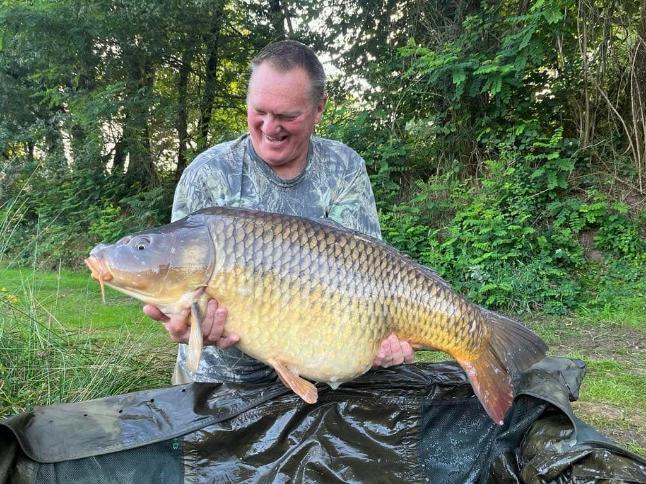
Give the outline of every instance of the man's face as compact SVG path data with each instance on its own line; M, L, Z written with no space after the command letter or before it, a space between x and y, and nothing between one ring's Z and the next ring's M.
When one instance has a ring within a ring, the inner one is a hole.
M309 144L309 139L323 112L325 98L318 103L313 102L311 94L311 80L306 71L298 67L286 72L277 71L270 63L264 63L256 67L250 82L247 98L247 121L252 143L257 154L282 178L287 179L298 175L305 166Z

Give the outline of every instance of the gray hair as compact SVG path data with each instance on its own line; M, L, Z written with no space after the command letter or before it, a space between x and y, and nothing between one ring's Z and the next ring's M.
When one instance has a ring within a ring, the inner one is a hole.
M325 95L325 90L326 76L322 65L313 50L302 43L292 40L281 40L267 45L255 56L251 62L251 75L253 76L255 69L263 63L268 62L279 71L284 72L297 68L302 68L307 72L311 80L311 91L312 98L315 104L319 102Z

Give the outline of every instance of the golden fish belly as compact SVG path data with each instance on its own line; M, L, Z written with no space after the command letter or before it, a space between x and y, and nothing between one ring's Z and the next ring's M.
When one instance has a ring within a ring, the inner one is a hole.
M387 315L377 302L354 297L334 287L324 287L317 281L310 278L296 280L269 274L262 275L238 267L235 271L215 277L211 285L215 290L214 297L218 298L229 311L226 329L240 336L239 349L265 363L276 358L297 374L313 380L332 383L347 381L367 371L370 367L380 343L388 332Z

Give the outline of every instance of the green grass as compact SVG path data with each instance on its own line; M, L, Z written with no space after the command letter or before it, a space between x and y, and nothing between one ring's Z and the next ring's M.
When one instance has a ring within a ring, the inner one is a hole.
M109 333L114 330L140 326L145 319L142 315L140 303L110 288L106 288L106 304L102 304L99 285L89 277L89 273L82 273L65 270L54 272L44 272L21 269L0 269L0 290L4 288L16 298L16 305L23 307L35 306L45 313L47 321L57 320L64 321L67 328L91 327Z
M578 416L623 446L642 456L646 455L646 378L646 326L644 301L630 297L624 301L618 298L613 305L618 309L612 310L607 306L594 310L579 311L577 317L563 318L545 318L532 321L531 326L550 346L549 354L582 360L586 365L586 375L582 383L579 399L573 406Z
M88 273L63 270L52 272L0 268L0 416L21 412L38 405L81 400L168 385L175 356L175 344L171 342L162 326L143 315L140 303L111 289L106 288L106 304L102 303L98 284L91 280ZM587 374L583 382L579 401L573 404L577 415L622 445L639 454L646 455L646 398L646 356L644 346L646 331L646 302L630 293L607 304L581 309L575 316L565 317L538 315L527 322L550 346L549 355L582 359L587 364ZM417 361L442 361L451 358L443 352L424 351L417 354Z
M585 389L587 398L591 400L604 401L614 405L639 408L643 411L646 409L644 405L643 399L646 394L646 381L643 376L631 373L615 362L592 360L588 362L589 376L586 382Z
M68 271L50 272L38 272L22 269L0 269L0 417L29 410L32 406L83 400L165 385L169 383L175 355L175 345L171 342L162 326L143 315L140 304L111 290L106 293L107 303L102 304L98 285L90 279L88 274Z

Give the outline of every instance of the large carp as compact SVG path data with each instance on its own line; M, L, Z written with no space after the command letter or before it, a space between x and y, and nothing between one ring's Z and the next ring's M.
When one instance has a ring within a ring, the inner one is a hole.
M535 334L517 322L468 302L431 270L419 264L383 242L351 230L298 217L232 208L206 208L174 223L126 237L111 245L97 245L86 262L95 279L146 303L155 305L168 315L192 308L188 365L196 370L203 344L200 323L208 298L215 298L229 310L224 333L238 333L241 351L273 367L283 382L308 403L317 401L317 388L306 379L328 383L333 388L368 371L383 339L392 333L417 348L432 348L449 353L465 370L475 392L493 421L501 424L513 400L513 378L545 355L546 346Z

